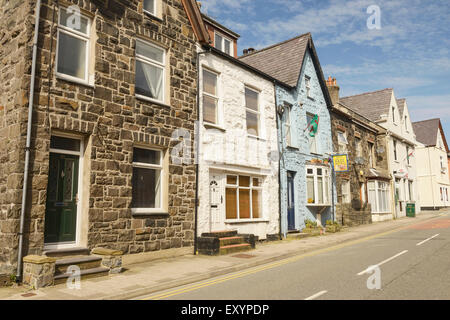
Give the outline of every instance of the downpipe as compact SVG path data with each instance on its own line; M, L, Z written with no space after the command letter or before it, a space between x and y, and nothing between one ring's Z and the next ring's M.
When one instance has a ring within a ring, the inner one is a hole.
M37 0L36 7L35 25L33 45L32 68L29 98L28 114L27 133L25 153L25 160L24 175L22 199L20 222L19 240L18 257L18 265L16 275L17 282L20 282L22 278L22 269L23 265L22 261L23 255L23 245L24 227L26 206L28 178L29 172L30 151L31 145L32 117L33 113L34 95L35 85L36 65L37 49L39 28L39 24L41 4L41 0Z

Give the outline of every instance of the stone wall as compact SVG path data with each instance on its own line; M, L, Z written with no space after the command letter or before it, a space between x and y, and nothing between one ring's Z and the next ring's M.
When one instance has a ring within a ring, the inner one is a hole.
M65 81L55 77L55 59L58 13L56 1L44 0L41 11L38 58L30 172L30 194L31 208L26 211L25 254L41 254L44 246L44 226L48 173L49 151L51 133L57 130L80 135L87 146L84 156L84 196L82 200L82 233L80 245L91 249L98 246L121 250L125 253L135 253L193 245L195 192L195 166L169 164L167 182L168 195L166 203L169 213L158 216L133 216L130 207L132 195L131 189L133 148L136 143L163 148L168 155L179 142L171 139L173 131L180 128L187 130L193 139L194 121L197 117L196 108L197 67L196 62L196 39L181 2L173 0L163 1L162 20L151 18L142 12L142 1L114 1L68 1L82 6L82 13L91 17L94 24L95 37L93 41L92 70L95 80L92 86ZM152 103L135 98L135 45L137 36L167 49L167 105ZM24 152L10 150L8 159L1 160L0 178L2 218L18 219L20 210L20 194L19 190L24 164L14 165L14 161L22 161ZM18 229L14 219L2 223L2 233L11 232L11 238L2 237L2 256L15 265L14 255ZM6 109L25 105L27 86L16 81L8 87L12 93L7 106L0 111L3 118ZM26 125L26 109L10 111L9 128L1 130L17 131ZM1 77L12 77L13 59L24 55L22 51L15 49L22 36L18 36L6 54L11 66ZM27 21L32 19L34 14L26 5L29 0L16 9L14 19L20 16ZM17 71L25 69L28 74L31 58L29 54L26 61L16 66ZM17 148L24 143L23 139L10 142L10 148ZM19 34L29 23L24 22L17 27ZM5 176L10 176L8 190L5 194ZM24 36L30 46L31 37L29 32ZM2 9L5 15L10 16L13 11ZM17 4L23 1L8 1ZM2 118L2 126L7 122Z
M370 172L369 155L369 143L372 143L374 147L374 157L375 169L385 177L389 177L388 168L388 161L386 143L386 136L372 125L376 129L370 130L352 120L356 119L367 127L371 128L370 121L345 108L339 107L339 109L334 108L331 114L332 120L332 133L334 152L338 152L338 131L345 132L348 143L347 147L349 171L342 173L336 173L336 181L337 199L336 216L338 222L348 225L352 225L372 223L370 206L367 202L368 197L367 188L367 180L374 175ZM342 184L344 180L349 181L350 185L351 203L347 204L342 203ZM366 203L362 203L360 199L360 184L365 184L365 195ZM358 157L356 149L356 140L358 137L361 142L361 156ZM344 110L345 114L338 110Z
M25 73L30 73L31 69L32 36L33 26L28 18L34 12L28 1L18 0L0 0L0 274L4 273L8 276L14 271L17 258L18 237L21 199L23 182L23 169L27 113L29 78Z

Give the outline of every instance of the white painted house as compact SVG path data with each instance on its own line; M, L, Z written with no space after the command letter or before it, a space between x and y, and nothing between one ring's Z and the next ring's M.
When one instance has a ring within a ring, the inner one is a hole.
M261 240L279 237L279 183L278 178L279 170L276 119L275 96L273 79L236 59L236 50L230 50L223 42L215 43L219 37L212 37L214 43L200 55L199 62L200 73L199 86L199 163L198 184L199 199L197 219L197 235L228 230L236 230L241 234L253 234ZM232 43L236 43L233 32L228 33L226 28L220 25L220 34ZM214 20L208 19L209 26L213 25Z

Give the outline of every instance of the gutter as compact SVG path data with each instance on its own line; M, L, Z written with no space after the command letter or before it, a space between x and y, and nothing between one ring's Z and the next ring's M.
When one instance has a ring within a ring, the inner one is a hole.
M198 188L199 181L199 177L200 147L200 92L199 87L200 89L199 81L200 83L200 73L201 69L200 64L200 55L207 53L211 50L208 49L204 51L197 52L197 71L198 69L197 76L197 119L196 132L194 138L194 146L196 143L196 148L194 158L196 162L196 180L195 201L194 232L194 255L197 255L198 245L198 238L197 234L198 226L198 211L199 201L198 197L199 187Z
M17 281L21 281L22 275L23 240L24 232L25 212L27 204L26 202L27 196L27 190L29 170L29 166L31 143L32 120L34 99L35 81L36 69L37 49L39 29L39 24L41 4L41 0L37 0L36 7L35 26L33 44L32 68L29 98L28 114L27 135L26 141L24 175L22 199L20 222L19 240L18 257L18 265L16 275Z

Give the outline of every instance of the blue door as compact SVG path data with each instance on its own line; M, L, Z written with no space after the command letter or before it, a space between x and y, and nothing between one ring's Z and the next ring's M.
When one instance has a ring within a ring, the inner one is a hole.
M294 187L294 181L295 173L291 172L287 172L287 181L288 187L287 185L288 204L287 209L288 207L288 231L295 230L295 199L294 194L295 196Z

